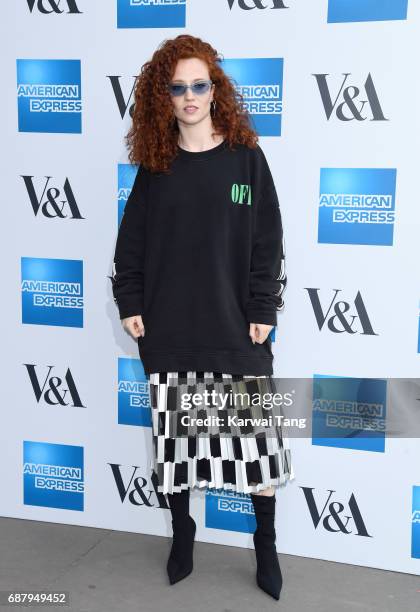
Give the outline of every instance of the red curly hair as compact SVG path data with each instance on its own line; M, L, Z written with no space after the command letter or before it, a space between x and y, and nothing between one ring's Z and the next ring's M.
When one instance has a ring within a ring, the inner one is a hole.
M215 83L214 99L216 103L216 111L212 119L215 134L223 134L231 149L235 143L244 144L251 148L256 148L258 141L258 134L250 127L249 116L243 104L242 95L235 90L233 79L227 76L218 63L223 59L213 47L198 37L182 34L173 39L165 39L154 53L151 60L146 62L142 67L134 88L134 103L131 127L125 138L129 152L128 156L131 164L141 164L153 172L167 172L173 159L176 157L179 131L170 95L167 87L175 71L178 59L198 58L206 62L211 80Z

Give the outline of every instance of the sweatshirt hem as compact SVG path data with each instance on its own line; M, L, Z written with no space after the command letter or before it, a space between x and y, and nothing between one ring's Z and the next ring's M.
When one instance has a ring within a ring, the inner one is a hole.
M218 352L161 352L154 350L143 350L139 349L140 357L146 374L157 372L180 371L190 371L219 372L232 374L253 375L257 376L273 374L273 357L256 356L252 356L239 353L222 351Z

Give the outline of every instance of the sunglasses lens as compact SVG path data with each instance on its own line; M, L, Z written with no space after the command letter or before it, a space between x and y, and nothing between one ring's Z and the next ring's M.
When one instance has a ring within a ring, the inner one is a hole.
M184 94L185 90L185 86L180 84L171 84L169 87L169 88L171 95L175 96L179 96Z
M209 83L207 82L199 82L194 84L192 89L195 94L202 94L207 92L209 88Z

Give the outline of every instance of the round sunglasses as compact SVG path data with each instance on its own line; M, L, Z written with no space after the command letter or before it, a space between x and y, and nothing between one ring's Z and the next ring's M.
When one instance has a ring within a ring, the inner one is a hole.
M172 96L182 96L189 87L194 94L200 95L204 94L208 92L213 82L210 80L203 80L195 82L191 85L174 83L170 83L168 87L169 91Z

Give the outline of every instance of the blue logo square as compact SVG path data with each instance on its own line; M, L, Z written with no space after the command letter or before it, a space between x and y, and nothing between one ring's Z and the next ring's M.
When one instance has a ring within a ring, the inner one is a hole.
M420 559L420 486L413 486L412 499L412 545L411 554L412 558Z
M313 386L312 425L312 445L344 448L377 452L384 452L385 448L386 413L386 380L352 378L321 375L314 375Z
M407 19L407 14L408 0L329 0L327 23L349 22L372 21L399 20L403 20Z
M205 527L210 528L247 533L253 533L256 528L256 520L252 500L249 494L238 493L221 489L207 488L205 506Z
M393 236L395 213L396 169L362 168L321 168L320 177L319 211L318 224L318 243L373 245L382 245L389 246L393 244Z
M186 19L186 0L117 0L117 28L172 28L176 27L181 28L185 27Z
M149 383L144 370L141 360L128 358L118 358L118 423L121 424L152 427L149 388Z
M83 327L83 261L77 260L71 260L21 257L22 323L71 327Z
M18 128L20 132L67 133L81 133L81 116L82 111L81 90L81 60L29 59L17 59Z
M82 511L84 510L84 447L40 442L23 441L23 468L24 504L28 505Z
M243 97L244 104L250 116L250 123L260 136L280 136L282 124L283 84L283 58L245 58L241 59L225 59L221 62L221 66L226 73L231 78L236 89Z
M120 225L122 217L129 194L130 195L139 166L131 164L118 164L118 226Z

